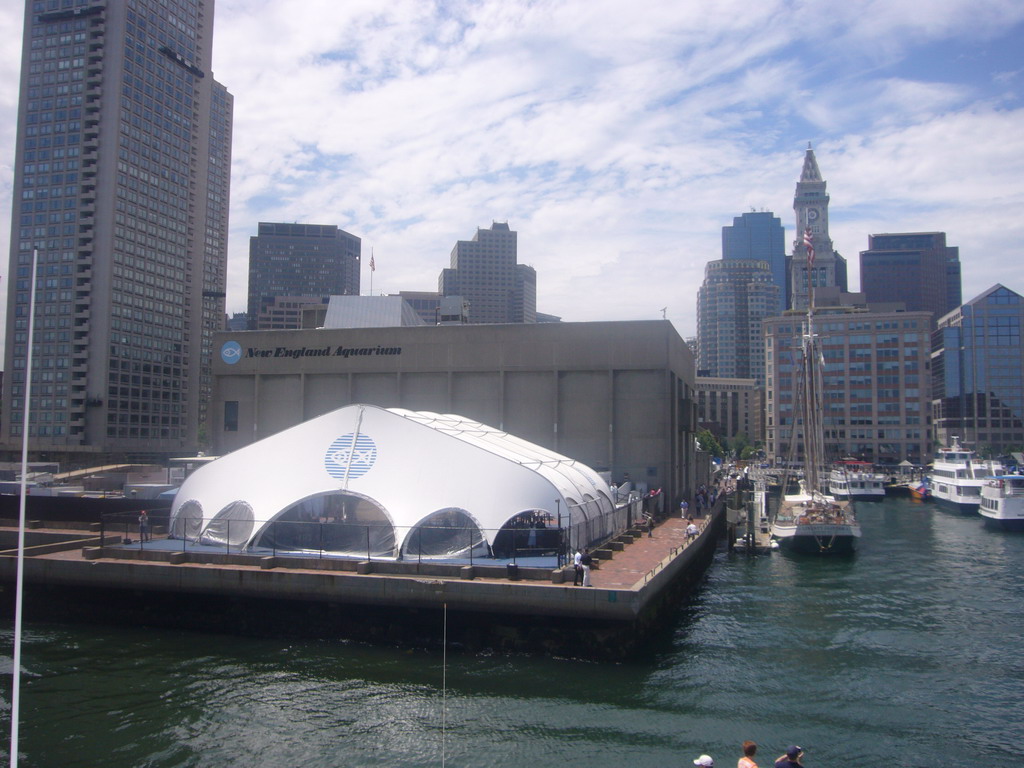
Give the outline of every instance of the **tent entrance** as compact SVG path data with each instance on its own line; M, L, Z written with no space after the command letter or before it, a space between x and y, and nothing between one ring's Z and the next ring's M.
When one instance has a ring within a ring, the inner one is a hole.
M385 511L372 500L349 492L338 491L305 498L287 508L265 526L254 542L254 546L282 551L314 552L338 556L392 558L396 555L396 540L394 527Z

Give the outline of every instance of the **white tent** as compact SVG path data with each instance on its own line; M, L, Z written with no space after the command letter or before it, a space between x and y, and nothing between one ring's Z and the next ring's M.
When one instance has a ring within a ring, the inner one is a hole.
M314 549L384 557L414 555L434 557L480 556L506 548L516 529L533 529L529 544L536 544L536 529L574 528L584 544L611 532L613 505L608 485L589 467L536 445L459 416L353 404L311 420L222 457L193 473L180 488L171 511L171 536L238 548Z

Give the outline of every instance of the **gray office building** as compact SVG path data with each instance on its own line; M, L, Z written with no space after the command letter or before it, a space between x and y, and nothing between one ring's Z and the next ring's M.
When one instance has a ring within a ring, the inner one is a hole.
M303 297L324 302L330 295L360 295L361 239L333 225L259 222L257 235L250 238L249 258L248 313L251 330L271 329L267 319L277 297ZM298 329L300 325L297 319L290 329Z
M461 296L469 304L469 322L475 324L514 323L536 323L536 274L533 267L517 264L517 232L511 230L507 223L493 222L489 229L479 228L471 241L458 240L451 253L450 267L443 270L439 277L438 288L441 296Z
M762 324L765 319L779 314L781 307L780 289L773 281L769 262L758 260L723 259L707 263L705 270L705 279L698 291L697 315L698 331L698 371L701 376L736 379L754 379L760 387L764 385L765 372Z
M961 274L958 248L947 246L945 232L923 232L919 233L892 233L869 235L868 250L860 252L860 268L861 290L869 302L902 302L910 311L930 311L935 321L961 304Z
M14 175L3 410L5 444L20 446L26 397L33 251L38 253L29 433L31 448L75 460L83 453L148 455L195 450L211 387L210 356L213 331L223 328L233 98L211 75L214 4L167 0L30 2L26 2Z
M929 343L930 315L926 312L907 312L846 303L823 304L816 309L814 331L820 338L824 363L822 384L825 442L829 460L851 456L875 463L895 465L905 460L921 465L931 457L929 365ZM766 370L768 383L766 393L766 451L775 462L803 461L803 426L796 409L798 390L801 386L800 367L801 340L805 327L805 313L791 311L765 321ZM840 294L840 301L851 301L851 294Z

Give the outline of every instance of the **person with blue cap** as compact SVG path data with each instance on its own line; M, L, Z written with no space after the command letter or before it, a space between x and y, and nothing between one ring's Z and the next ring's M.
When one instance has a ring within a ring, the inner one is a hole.
M787 748L786 753L775 762L775 768L803 768L802 764L800 761L803 755L803 749L799 746L794 745Z

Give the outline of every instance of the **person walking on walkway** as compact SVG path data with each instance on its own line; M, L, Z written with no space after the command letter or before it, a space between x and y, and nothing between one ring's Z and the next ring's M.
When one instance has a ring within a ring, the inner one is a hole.
M689 505L685 497L680 503L681 517L685 520L688 516L688 511Z

